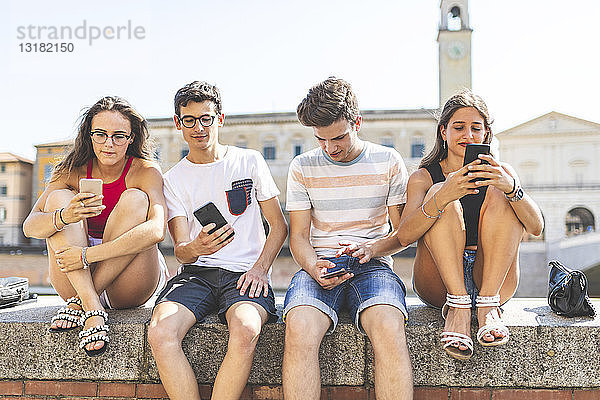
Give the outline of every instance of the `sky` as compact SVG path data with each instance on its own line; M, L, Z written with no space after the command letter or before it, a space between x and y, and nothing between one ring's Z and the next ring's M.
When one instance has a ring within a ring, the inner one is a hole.
M73 137L81 110L107 94L124 97L147 118L173 116L173 96L178 88L193 80L207 80L221 89L225 114L293 111L310 86L332 75L348 80L356 91L361 109L438 108L438 52L436 39L440 17L439 0L308 0L138 1L105 0L101 2L8 0L1 3L0 22L0 150L35 159L34 145ZM600 3L596 0L574 0L568 3L556 0L470 0L469 15L472 32L472 89L485 99L494 118L496 133L552 111L556 111L600 123L600 78L597 25L600 18ZM28 42L73 45L72 52L27 52ZM63 39L50 37L53 27L61 34Z

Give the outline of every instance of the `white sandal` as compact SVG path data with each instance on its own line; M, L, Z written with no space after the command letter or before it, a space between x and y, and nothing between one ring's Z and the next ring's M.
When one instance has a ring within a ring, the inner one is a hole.
M456 332L448 331L441 332L441 341L443 344L443 349L453 358L461 360L467 360L473 356L473 340L467 335ZM466 309L470 309L473 304L469 295L458 295L446 294L446 302L442 308L442 317L445 319L450 307ZM464 345L468 348L462 351L456 346Z
M51 332L60 332L72 330L82 326L81 322L81 318L83 315L82 304L81 300L77 297L71 297L66 300L66 307L61 308L57 313L51 320L51 324L57 321L65 321L70 322L75 325L67 328L57 327L54 328L50 327L49 330ZM80 307L80 309L75 309L68 306L72 304Z
M109 315L103 310L92 310L85 312L82 318L82 325L84 325L87 319L94 316L99 316L103 318L104 322L102 325L97 325L88 329L84 330L79 333L80 342L79 347L83 349L88 356L97 356L102 354L107 350L109 341L108 332L109 334L109 328L106 324ZM103 341L104 345L99 349L88 350L85 346L95 341Z
M478 342L483 346L499 346L505 344L509 339L510 334L508 328L498 319L494 318L491 322L487 323L478 330L477 337ZM498 314L501 318L502 313L500 306L500 295L493 296L476 296L476 307L497 307ZM491 331L496 331L502 334L504 337L495 337L494 341L484 341L482 337L488 334L494 336ZM486 317L486 323L488 318Z

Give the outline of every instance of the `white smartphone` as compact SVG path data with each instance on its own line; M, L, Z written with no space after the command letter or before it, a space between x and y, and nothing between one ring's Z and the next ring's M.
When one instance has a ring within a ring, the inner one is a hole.
M93 193L97 195L101 195L103 187L103 181L100 179L94 179L82 178L79 182L79 193ZM100 206L102 203L101 199L92 203L86 204L89 206Z

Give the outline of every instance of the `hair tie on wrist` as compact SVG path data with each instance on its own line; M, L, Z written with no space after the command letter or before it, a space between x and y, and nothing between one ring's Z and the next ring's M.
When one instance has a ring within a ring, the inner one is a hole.
M65 226L69 224L65 222L62 216L62 212L64 209L65 208L60 208L59 211L59 216L60 220ZM63 228L64 230L64 227Z
M516 188L516 180L513 176L513 186L511 191L506 193L505 191L505 194L507 196L515 192Z

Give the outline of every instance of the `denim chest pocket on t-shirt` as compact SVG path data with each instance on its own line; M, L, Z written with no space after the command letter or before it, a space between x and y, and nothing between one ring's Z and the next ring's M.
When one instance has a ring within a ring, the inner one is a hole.
M228 207L231 214L237 216L242 215L252 201L252 193L253 183L252 179L244 179L242 180L235 181L231 183L232 189L226 191Z

